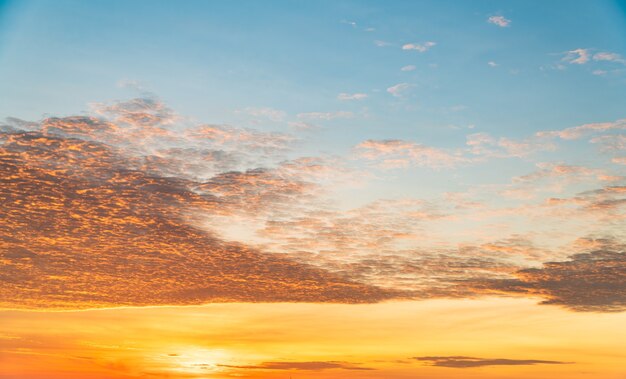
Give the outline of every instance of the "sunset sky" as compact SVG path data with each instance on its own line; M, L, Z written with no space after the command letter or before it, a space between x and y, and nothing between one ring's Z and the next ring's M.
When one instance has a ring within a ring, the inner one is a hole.
M0 379L262 378L423 379L626 379L626 1L134 1L0 0Z

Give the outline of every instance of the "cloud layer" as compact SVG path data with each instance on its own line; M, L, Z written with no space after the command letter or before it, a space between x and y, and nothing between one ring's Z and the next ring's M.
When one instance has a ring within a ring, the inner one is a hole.
M116 130L117 125L94 119L69 118L43 121L40 131L12 131L1 134L0 161L0 199L5 216L0 219L0 307L30 307L82 308L127 305L182 304L230 301L290 301L371 302L395 296L395 292L377 289L277 255L266 254L237 243L229 243L193 226L192 218L194 213L223 214L240 207L227 193L248 187L247 199L263 196L260 187L267 186L273 190L267 196L289 196L302 190L297 183L275 184L279 179L264 171L233 172L221 174L202 184L186 178L159 176L144 167L153 157L128 156L113 146L89 140L65 136L60 133L84 136ZM154 125L155 119L141 116L138 125ZM285 200L260 198L258 204ZM135 116L125 115L124 122L137 122Z
M440 148L402 139L369 139L356 144L348 157L299 157L291 151L299 141L297 135L220 125L190 123L153 97L108 104L94 104L92 115L47 118L37 123L11 119L0 127L0 200L7 216L0 219L0 306L78 308L124 305L183 304L229 301L375 302L390 299L420 299L442 297L470 297L492 294L542 297L545 304L556 304L578 311L624 311L624 248L620 227L624 221L624 177L609 170L554 162L537 162L535 171L514 177L506 185L477 187L472 191L442 194L434 199L405 198L377 199L346 210L335 207L325 194L343 185L357 187L375 174L409 169L452 170L502 158L525 158L553 149L555 143L585 137L607 154L618 155L624 148L620 135L611 134L624 128L623 120L539 132L527 138L511 139L481 133L469 134L461 147ZM540 219L561 224L574 244L548 247L535 243L531 233L518 234L509 225L533 222ZM301 119L328 119L353 116L351 112L314 112L296 115ZM266 108L252 108L258 117L273 117ZM571 186L584 186L584 191L564 192ZM450 241L456 233L471 236ZM495 206L493 197L508 204Z

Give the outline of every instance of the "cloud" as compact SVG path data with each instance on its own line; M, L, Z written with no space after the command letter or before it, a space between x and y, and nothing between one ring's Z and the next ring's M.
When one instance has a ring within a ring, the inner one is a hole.
M588 49L579 48L566 52L562 60L568 63L573 64L584 64L588 62L591 58L591 54Z
M512 157L523 157L538 151L547 150L551 150L555 147L551 144L538 138L534 139L516 140L503 137L495 138L487 133L475 133L466 136L466 144L471 154L483 157L497 157L501 158Z
M511 24L511 20L507 19L503 16L490 16L487 20L488 23L491 23L496 25L500 27L507 27Z
M366 140L357 145L355 148L357 155L368 160L379 160L382 167L386 166L392 168L412 165L417 166L436 167L450 167L467 161L462 155L440 149L402 140Z
M416 68L416 66L414 65L406 65L401 68L401 71L407 72L410 71L414 71Z
M368 97L368 95L364 93L356 93L352 94L346 93L341 93L337 96L338 100L346 101L353 100L360 100L364 99Z
M605 61L621 63L626 64L626 60L616 53L606 52L600 52L593 55L593 60L600 61Z
M186 129L182 135L187 138L186 143L190 140L197 142L210 142L213 146L251 149L258 151L272 152L284 150L288 150L291 143L296 140L294 136L289 134L273 132L261 132L251 129L241 128L237 128L225 125L214 125L206 124Z
M576 311L614 312L626 310L626 255L625 246L612 239L584 239L585 245L591 248L589 252L572 255L567 261L548 262L544 264L542 268L532 268L520 270L515 273L516 279L494 280L486 280L471 284L482 292L533 295L545 298L542 304L560 305Z
M626 157L614 157L616 158L612 158L612 162L618 164L626 165Z
M253 369L276 370L292 370L317 371L331 369L358 370L375 370L372 368L357 366L349 362L331 361L307 361L303 362L266 362L256 365L217 365L221 367L244 369Z
M112 118L117 123L148 127L149 126L165 125L173 123L176 119L174 113L159 100L153 97L146 97L142 98L137 98L127 101L118 102L111 104L96 103L91 106L97 114Z
M575 196L563 198L550 198L546 200L545 207L552 207L556 210L567 210L569 214L577 217L588 216L593 216L598 221L609 221L616 222L623 221L625 218L622 207L626 206L626 198L623 197L626 192L626 186L613 185L602 188L576 194ZM624 180L622 177L606 178L612 180Z
M346 158L326 157L283 158L297 141L293 135L222 125L194 125L155 100L134 100L101 105L95 115L46 118L39 123L12 119L0 127L0 176L5 180L0 192L6 216L0 222L0 307L86 308L122 305L197 304L220 301L265 301L372 302L393 299L475 296L486 294L542 296L549 300L563 297L521 282L522 272L556 256L563 260L566 254L551 252L520 236L471 242L459 238L452 247L443 229L502 215L561 214L620 225L626 200L621 178L600 170L558 163L540 164L536 172L513 179L511 190L549 181L569 182L574 177L611 182L615 184L523 208L490 209L478 200L453 200L387 199L340 211L324 196L342 185L353 185L367 177L366 167L455 167L493 156L523 156L551 144L544 136L514 141L482 134L469 136L467 146L457 150L438 148L403 140L365 140L353 149L359 171ZM619 152L621 139L597 135L593 141ZM339 112L301 114L302 121L347 116ZM573 134L615 129L607 125L573 130ZM157 118L143 117L138 114L148 113Z
M615 130L622 130L626 129L626 119L622 119L612 122L594 123L584 124L579 126L567 128L561 130L545 131L536 132L536 136L540 138L551 138L556 137L567 140L574 140L590 134L602 133Z
M160 120L136 116L136 109L144 110L141 101L130 107L122 106L120 124L92 118L45 119L35 131L11 131L0 134L0 175L3 179L0 195L3 205L3 216L0 221L0 306L11 308L85 308L123 306L200 304L210 302L253 301L373 302L396 296L396 292L358 283L282 256L264 253L248 246L224 241L198 226L197 214L230 215L243 204L256 211L262 202L268 205L275 201L288 203L289 198L303 193L308 188L306 182L285 176L290 172L316 172L321 169L314 161L285 163L278 171L256 170L222 173L205 182L198 182L183 176L165 176L145 169L148 161L158 168L168 163L170 159L137 154L134 150L99 142L95 138L125 128L130 120L141 127L162 124Z
M317 120L331 120L341 118L354 118L354 113L347 111L337 111L335 112L316 112L300 113L296 116L300 119Z
M349 25L353 27L354 28L358 27L357 26L357 23L355 21L345 20L341 20L340 23Z
M402 50L415 50L422 53L437 45L435 44L437 43L430 41L423 43L420 44L416 43L411 43L405 44L402 46Z
M295 136L286 133L266 132L224 125L195 125L174 113L154 98L137 98L128 101L93 105L95 116L48 117L34 127L11 119L4 128L31 130L40 130L44 132L66 137L97 141L122 150L134 158L145 161L143 168L157 175L172 175L197 180L202 180L224 171L236 169L247 169L274 163L283 159L283 154L288 151L297 140ZM152 114L153 117L141 116L142 112ZM142 111L147 107L149 111Z
M419 361L428 362L431 366L454 368L470 368L488 366L520 366L527 365L550 364L567 364L567 362L545 360L523 359L491 359L471 357L461 356L425 356L423 357L415 357L411 358Z
M402 97L411 87L411 85L407 83L400 83L393 86L389 87L386 91L395 97Z
M491 67L496 67L500 65L498 64L497 63L493 61L490 61L486 63Z
M292 206L319 189L317 185L303 179L307 170L317 170L324 169L313 162L301 161L285 162L281 167L274 169L259 168L245 171L233 171L220 173L205 182L195 184L194 189L199 193L214 196L221 202L223 209L231 213L252 213L257 214L269 210L275 211Z
M606 181L608 178L606 171L601 169L595 169L582 166L571 165L560 163L536 163L538 170L526 175L514 177L512 181L517 184L529 184L533 186L537 185L539 181L546 179L555 179L561 182L570 180L581 181L591 178L601 181Z

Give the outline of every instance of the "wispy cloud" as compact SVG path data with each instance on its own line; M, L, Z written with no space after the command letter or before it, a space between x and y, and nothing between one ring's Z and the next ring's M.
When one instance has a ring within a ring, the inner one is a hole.
M387 89L386 91L395 97L402 97L411 87L411 85L407 83L399 83L397 84L392 86L388 88Z
M314 371L318 371L332 369L355 370L375 370L371 368L356 365L348 362L332 361L307 361L303 362L266 362L256 365L217 365L221 367L244 369L282 370L293 370Z
M430 41L422 43L408 43L403 45L402 48L404 50L415 50L422 53L437 45L435 44L437 43Z
M591 52L587 49L580 48L569 51L567 51L562 59L564 61L571 64L584 64L588 62L591 58Z
M498 157L502 158L509 157L523 157L538 151L554 149L554 146L548 141L544 141L538 138L532 139L516 140L503 137L496 138L487 133L475 133L467 136L465 141L470 153L479 157L487 158L488 157Z
M626 64L626 60L620 55L616 53L606 52L600 52L593 55L593 60L598 61L605 61L621 63Z
M410 71L414 71L416 68L416 66L414 65L406 65L401 68L401 71L407 72Z
M567 364L568 362L528 359L508 359L498 358L494 359L459 356L426 356L422 357L413 357L412 359L429 363L430 365L439 367L458 368L470 368L488 366L519 366L545 364Z
M511 24L511 20L508 19L503 16L490 16L487 20L487 22L494 24L500 27L507 27Z
M616 158L612 158L612 162L618 164L626 165L626 157L614 157Z
M176 118L174 113L159 100L152 97L145 97L143 98L136 98L129 101L118 102L111 104L93 103L92 107L97 114L103 115L112 118L115 122L125 124L136 126L143 126L145 127L172 124Z
M348 111L335 111L333 112L312 112L300 113L296 116L300 119L311 120L329 120L345 118L353 118L355 113Z
M575 140L587 135L601 133L616 130L622 130L626 129L626 119L622 119L611 122L591 123L559 130L545 131L540 131L536 133L536 136L542 138L550 138L557 137L566 140Z
M356 100L360 100L364 99L368 97L368 95L364 93L352 93L354 94L346 93L341 93L337 96L338 100L347 101Z
M466 161L466 159L459 154L448 152L444 150L419 144L413 142L400 140L366 140L355 147L357 154L361 157L371 160L380 160L380 165L388 167L405 167L409 165L413 165L431 167L449 167Z

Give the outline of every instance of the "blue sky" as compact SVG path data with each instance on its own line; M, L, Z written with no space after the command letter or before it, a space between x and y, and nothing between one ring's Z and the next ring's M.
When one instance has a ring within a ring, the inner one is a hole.
M367 107L372 118L353 123L368 137L419 137L443 141L451 137L446 125L474 125L481 130L520 135L530 131L619 118L623 103L614 99L626 98L624 74L591 75L594 70L623 69L609 62L569 66L563 70L554 69L566 51L580 48L624 54L626 39L624 8L616 2L551 2L540 6L532 2L396 2L389 6L379 2L183 2L150 2L10 1L3 4L1 92L0 114L36 119L43 113L72 113L84 109L85 102L110 100L124 95L115 84L122 80L135 80L164 99L180 112L208 122L233 122L232 110L248 107L270 107L296 113L313 111L358 110ZM390 98L384 90L401 82L412 86L405 99ZM368 93L368 100L347 104L337 101L337 93ZM433 41L437 45L425 52L401 50L403 44ZM486 21L491 16L502 16L512 21L508 27L499 27ZM416 70L404 73L399 68L413 64ZM378 48L374 41L381 41L390 45ZM465 107L461 113L449 110ZM499 66L488 67L490 60Z

